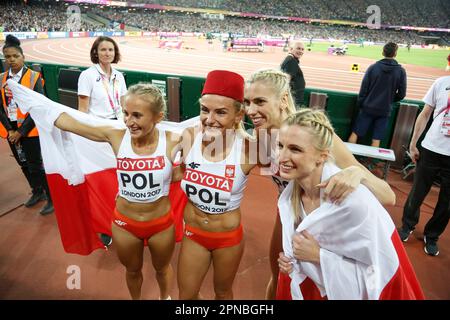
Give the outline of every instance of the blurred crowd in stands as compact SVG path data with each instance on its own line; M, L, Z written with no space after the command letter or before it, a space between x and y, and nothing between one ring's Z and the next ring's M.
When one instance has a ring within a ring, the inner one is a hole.
M283 36L290 35L309 39L312 38L339 39L357 42L361 39L368 41L379 42L393 41L399 43L411 43L420 44L423 40L415 32L411 32L388 30L374 30L359 28L351 28L344 26L316 25L276 20L265 20L249 18L230 17L226 17L222 20L202 18L200 14L183 14L171 12L156 12L148 10L144 13L137 11L133 11L125 13L118 13L111 9L97 13L113 20L123 21L126 25L133 26L149 31L160 31L177 32L181 31L190 32L202 32L242 34L249 36L265 35L278 36Z
M381 8L381 24L395 25L449 28L449 22L450 2L446 0L377 0L376 2L372 0L280 0L276 1L258 0L244 1L238 0L135 0L129 2L144 3L151 3L174 6L185 7L208 8L220 9L237 12L247 12L281 16L289 16L318 19L333 20L348 20L365 23L370 14L366 12L368 7L374 4Z
M67 10L69 4L50 0L38 1L29 0L27 4L22 1L7 0L0 3L0 31L93 31L117 29L120 24L135 30L156 31L168 31L234 33L249 36L265 35L278 36L292 36L310 39L314 38L337 39L358 42L362 40L385 43L389 41L407 44L423 44L423 39L418 35L433 35L414 31L378 30L337 25L311 24L275 19L245 18L225 15L223 20L205 18L201 14L175 11L159 11L137 8L113 7L95 5L77 4L81 10L82 21L77 30L68 30L67 21L68 17ZM370 14L366 12L371 0L282 0L275 2L258 0L248 1L226 0L156 0L144 1L134 0L133 2L143 2L186 7L224 9L236 12L251 12L277 16L294 16L311 18L365 21ZM397 1L381 0L377 2L381 10L381 24L441 27L449 27L448 13L450 9L450 2L443 0L429 0L425 3L419 0ZM109 20L109 26L89 18L86 13L94 14Z
M94 31L103 29L100 26L81 20L81 22L79 30L68 30L67 22L68 16L66 12L68 7L63 3L52 1L41 1L38 3L24 3L24 1L1 1L0 6L0 31L9 32L9 31L22 32L30 31L34 32L57 31L85 31L90 30Z

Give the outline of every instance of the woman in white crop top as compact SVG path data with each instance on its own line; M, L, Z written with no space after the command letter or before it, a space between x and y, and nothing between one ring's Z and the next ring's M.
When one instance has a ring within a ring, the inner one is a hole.
M291 114L295 112L295 105L293 101L289 84L289 76L281 71L273 69L266 69L258 71L251 75L245 86L245 97L244 101L247 115L253 122L258 143L258 147L268 150L272 150L271 155L265 159L258 158L260 166L264 167L263 174L271 176L281 193L287 184L286 180L281 178L278 171L278 166L275 160L276 138L282 122ZM337 166L344 169L320 185L324 190L324 194L327 198L339 203L360 184L363 184L371 190L382 204L395 204L395 194L385 181L376 177L356 160L336 134L334 134L331 155ZM278 268L277 257L282 250L281 237L281 227L279 215L277 214L270 245L270 263L272 274L266 290L266 299L275 299L277 288ZM267 152L258 152L259 156ZM268 139L261 139L264 135Z
M208 73L200 102L200 127L185 130L182 139L182 149L184 174L181 185L189 200L184 211L185 230L178 263L179 299L199 299L202 282L212 262L214 270L214 283L215 299L233 299L232 285L243 253L244 245L241 217L240 204L247 180L247 176L254 165L249 164L248 155L249 140L244 137L244 132L239 129L244 113L242 103L243 99L244 79L235 72L215 70Z
M140 83L129 88L125 97L124 118L126 129L118 129L108 126L94 127L77 121L66 113L62 113L55 122L55 126L63 130L69 131L94 141L109 142L117 158L117 173L119 188L112 225L112 234L119 259L126 269L126 281L132 299L141 299L143 248L147 244L151 253L152 263L155 269L157 282L160 287L160 299L168 299L173 280L173 271L170 264L175 244L173 220L168 195L172 174L172 159L171 152L179 142L179 138L171 133L158 128L157 124L163 119L165 110L165 101L159 89L150 84Z

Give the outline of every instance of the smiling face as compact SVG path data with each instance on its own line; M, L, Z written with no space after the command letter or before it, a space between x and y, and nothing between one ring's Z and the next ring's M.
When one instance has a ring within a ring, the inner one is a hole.
M279 127L283 119L282 118L283 103L279 96L275 91L275 90L262 81L259 81L246 85L244 103L247 115L252 121L256 130L276 128Z
M131 138L138 139L146 137L152 133L157 123L161 121L164 115L162 112L156 114L152 111L151 106L148 101L144 100L140 96L136 95L130 95L126 97L125 102L123 109L124 115L124 119L125 123L131 134Z
M24 56L18 49L13 47L9 47L4 49L3 52L4 57L6 62L10 67L12 69L13 73L16 73L20 71L24 65Z
M115 51L113 43L109 41L101 41L98 46L97 50L98 54L99 63L105 65L110 64L114 61L115 55Z
M328 151L319 151L314 145L314 137L310 132L309 128L301 127L297 125L283 125L280 130L278 146L278 153L280 176L285 179L292 180L292 179L301 180L308 177L319 167L325 162L328 157Z
M201 97L200 102L200 121L202 125L202 131L205 136L212 138L219 136L226 136L226 130L233 129L239 124L243 116L243 110L238 111L236 108L236 103L234 99L218 95L210 94L206 94Z
M291 48L290 49L290 53L295 57L298 59L299 59L303 56L305 48L304 49L304 44L301 42L296 42L294 43L293 43Z

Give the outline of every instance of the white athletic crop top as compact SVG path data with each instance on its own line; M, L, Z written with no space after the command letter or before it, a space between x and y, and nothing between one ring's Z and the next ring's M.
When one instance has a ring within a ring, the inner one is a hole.
M196 137L189 153L184 160L186 168L181 184L182 189L193 204L202 211L208 214L222 214L237 209L240 205L245 187L247 182L247 177L243 172L241 168L241 154L243 139L236 136L232 149L228 155L224 160L217 162L212 162L205 159L202 154L202 133L198 133Z
M117 174L119 189L118 195L131 202L146 203L154 202L163 196L167 196L169 192L172 173L172 164L166 155L166 135L164 130L158 129L159 134L157 147L154 153L150 155L137 155L133 150L131 144L131 137L128 129L126 129L117 157Z

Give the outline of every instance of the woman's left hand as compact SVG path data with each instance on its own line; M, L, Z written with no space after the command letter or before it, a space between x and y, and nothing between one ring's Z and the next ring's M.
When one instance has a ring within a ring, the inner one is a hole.
M8 135L8 139L11 144L15 144L19 142L19 141L22 136L18 131L15 131L13 132Z
M320 245L314 237L305 230L300 233L296 233L293 237L293 255L297 260L315 263L320 263Z
M327 199L327 198L333 203L339 204L352 192L360 185L364 177L364 171L360 167L356 166L350 166L337 173L325 181L321 182L317 187L324 188L324 198Z

